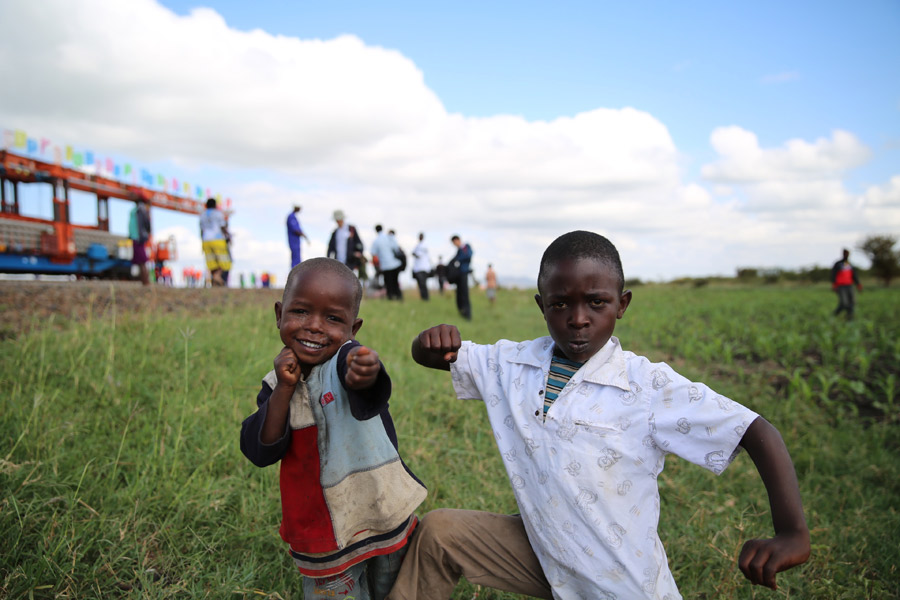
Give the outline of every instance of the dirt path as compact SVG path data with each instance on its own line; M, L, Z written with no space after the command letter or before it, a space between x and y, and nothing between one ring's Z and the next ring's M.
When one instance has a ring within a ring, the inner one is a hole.
M152 285L146 288L135 282L84 281L64 282L18 281L0 281L0 339L14 338L42 321L47 322L52 318L54 322L64 323L73 319L100 318L114 306L118 314L134 313L148 310L157 313L170 313L183 310L198 314L223 306L261 303L270 305L279 299L281 291L272 289L174 288Z

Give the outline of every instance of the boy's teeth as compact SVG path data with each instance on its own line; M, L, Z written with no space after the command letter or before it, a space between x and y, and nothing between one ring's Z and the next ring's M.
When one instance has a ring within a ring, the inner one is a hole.
M303 341L301 341L301 344L308 347L315 349L318 349L324 347L324 344L319 344L311 342Z

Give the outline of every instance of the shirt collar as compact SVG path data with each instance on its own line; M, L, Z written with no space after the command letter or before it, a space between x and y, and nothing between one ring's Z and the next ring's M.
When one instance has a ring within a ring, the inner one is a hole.
M573 382L585 381L602 385L614 386L626 391L630 390L624 355L619 340L613 335L608 342L580 368L572 378ZM552 338L547 336L527 342L521 342L518 346L519 353L510 362L528 365L543 369L548 368L551 361L554 345Z

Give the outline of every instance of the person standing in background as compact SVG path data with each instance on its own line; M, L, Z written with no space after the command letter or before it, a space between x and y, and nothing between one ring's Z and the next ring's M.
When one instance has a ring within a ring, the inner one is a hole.
M438 290L441 295L443 295L446 283L447 283L447 266L443 262L442 256L439 255L437 264L435 268L435 274L437 278L438 282Z
M451 241L457 248L457 252L450 262L459 261L459 276L456 285L456 302L459 313L467 320L471 320L471 308L469 296L468 281L469 276L471 259L473 252L469 244L463 243L458 235L453 235Z
M346 223L344 211L340 210L334 210L333 217L337 225L330 238L327 251L327 257L336 259L354 270L358 269L364 248L363 244L357 232L355 227Z
M148 260L146 249L146 245L149 241L151 233L151 226L149 212L146 200L141 197L136 203L130 214L129 231L129 236L132 240L133 244L133 252L132 263L139 266L140 280L143 286L149 286L149 272L147 264Z
M497 286L497 280L496 273L490 263L487 270L485 282L486 288L486 295L491 305L495 304L496 298Z
M418 285L421 299L425 301L429 300L429 294L427 286L427 281L431 273L431 265L427 247L424 242L424 233L419 233L419 242L412 252L414 258L413 269L413 276Z
M387 234L379 223L375 228L377 237L371 248L372 255L377 258L378 264L384 279L384 284L388 300L403 300L398 280L402 264L397 255L399 248L394 237Z
M291 269L302 261L300 242L301 238L305 238L308 244L310 240L303 231L299 222L298 217L301 210L301 205L294 205L292 213L288 215L286 223L287 229L288 242L291 253Z
M231 268L231 258L228 246L230 239L230 234L227 228L227 221L224 213L217 208L217 201L213 198L208 198L206 205L206 209L200 218L200 230L203 250L213 286L227 286L228 274Z

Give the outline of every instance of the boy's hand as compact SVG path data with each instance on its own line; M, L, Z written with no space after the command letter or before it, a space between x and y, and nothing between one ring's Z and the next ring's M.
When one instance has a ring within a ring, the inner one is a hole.
M347 356L347 371L345 377L345 383L348 389L359 390L370 388L374 384L381 369L381 364L377 352L364 346L359 346L350 350Z
M742 572L751 583L777 589L776 574L780 572L806 562L810 553L810 541L808 532L798 532L789 534L778 534L774 538L749 540L743 546L738 563Z
M412 356L417 363L428 367L449 370L449 365L457 359L457 353L461 346L461 336L456 326L443 324L422 331L413 342L412 349Z
M285 346L274 360L274 368L278 384L288 387L295 387L299 381L301 376L301 369L298 357L289 347Z

